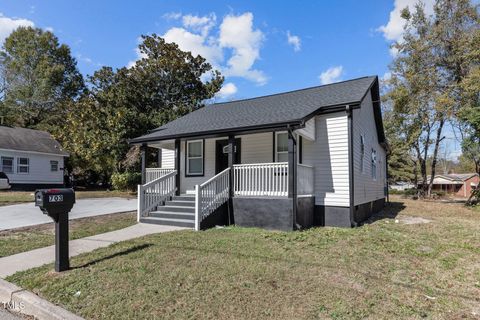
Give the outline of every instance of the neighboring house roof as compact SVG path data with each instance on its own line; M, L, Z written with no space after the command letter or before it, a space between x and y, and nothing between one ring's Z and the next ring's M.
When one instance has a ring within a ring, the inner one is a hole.
M12 150L30 152L36 152L54 154L65 156L69 155L53 137L47 132L38 130L16 127L0 126L0 149Z
M370 76L326 85L254 98L214 104L206 106L168 123L143 136L131 140L130 143L138 143L214 134L221 134L243 130L247 131L262 128L272 128L289 125L301 125L318 112L345 105L358 106L369 91L373 86L372 95L373 94L375 118L380 143L385 142L378 92L378 77Z
M457 184L462 183L468 180L473 177L478 176L478 174L476 173L466 173L464 174L441 174L435 175L435 177L433 183L436 184L445 184L446 182L450 182L453 184ZM431 176L427 176L427 181L429 181Z

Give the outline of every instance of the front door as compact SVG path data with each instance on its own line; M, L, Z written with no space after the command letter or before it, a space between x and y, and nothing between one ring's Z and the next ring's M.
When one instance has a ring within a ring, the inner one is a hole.
M216 140L216 174L217 174L224 170L228 167L228 149L227 147L228 143L228 139L223 140ZM239 164L241 161L241 138L235 139L236 143L236 147L234 153L234 164Z

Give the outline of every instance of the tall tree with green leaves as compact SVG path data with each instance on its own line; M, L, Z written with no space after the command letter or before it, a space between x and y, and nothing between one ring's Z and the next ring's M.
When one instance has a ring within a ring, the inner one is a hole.
M6 124L17 125L24 127L38 127L52 131L57 129L58 119L62 119L66 114L65 105L79 96L84 87L82 75L78 71L75 60L71 55L70 48L64 44L60 44L58 39L52 32L30 27L19 27L7 37L0 53L0 98L2 109L1 114L5 119Z
M224 80L218 71L213 70L211 65L201 56L194 56L189 52L181 51L175 43L166 43L163 38L154 35L144 36L139 48L143 58L139 60L130 68L113 69L105 66L88 78L89 90L78 103L73 104L65 122L66 128L62 137L69 145L74 155L74 163L80 171L95 170L107 181L112 173L127 170L124 160L129 149L128 140L143 134L169 121L201 107L219 91Z
M463 80L468 79L479 62L474 53L479 47L474 47L477 41L475 34L479 27L478 8L467 0L437 0L434 6L434 14L426 17L422 3L418 3L412 13L408 9L402 10L402 16L406 21L403 40L394 45L399 53L391 66L392 76L391 84L392 90L386 95L393 103L393 111L403 122L404 133L407 145L411 145L414 151L418 162L423 194L430 195L437 165L438 155L441 143L444 139L445 126L456 119L462 105L464 90ZM427 158L432 160L431 166L427 166Z

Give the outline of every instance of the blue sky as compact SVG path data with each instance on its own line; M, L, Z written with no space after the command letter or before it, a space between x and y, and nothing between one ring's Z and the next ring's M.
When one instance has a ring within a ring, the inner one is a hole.
M164 35L174 28L181 37L181 29L197 35L202 33L199 18L196 25L192 18L209 17L209 31L205 41L219 42L221 27L226 18L232 17L232 25L239 21L239 29L251 23L251 33L255 39L250 45L232 44L232 38L221 49L224 58L215 58L220 68L228 69L228 62L235 50L259 49L251 67L235 72L227 72L226 83L232 83L237 89L234 94L225 95L226 99L250 97L321 84L319 76L332 67L334 78L325 80L332 81L376 74L383 77L391 60L388 42L378 28L388 23L390 13L394 8L394 0L372 1L302 1L144 1L126 2L112 1L61 1L3 0L0 7L3 18L27 20L42 28L51 28L61 41L69 45L78 61L79 68L85 74L90 74L103 65L118 67L124 66L138 57L135 51L139 35L153 33ZM240 56L247 60L246 65L251 62L252 58ZM257 71L261 74L248 73L248 69ZM185 27L184 21L189 21L191 28Z
M401 40L403 22L400 18L400 10L406 6L412 6L416 0L328 1L129 1L98 0L65 1L3 0L0 5L0 42L18 25L32 25L51 30L59 37L60 41L69 45L82 73L91 74L103 65L120 67L132 64L139 56L135 49L140 35L154 33L164 36L168 41L178 43L182 49L202 54L226 76L225 84L216 101L246 98L296 89L369 75L388 76L388 66L394 54L389 48L392 41ZM448 148L458 155L458 143L453 142ZM432 0L425 0L427 12L432 12Z

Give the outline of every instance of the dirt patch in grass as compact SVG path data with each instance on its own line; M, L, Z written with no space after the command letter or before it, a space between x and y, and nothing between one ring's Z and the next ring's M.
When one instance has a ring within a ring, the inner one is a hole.
M0 191L0 206L10 205L15 204L29 202L34 202L34 191ZM117 191L76 191L76 199L95 198L115 197L130 198L135 198L136 196L134 193Z
M61 274L53 273L50 265L16 274L8 279L86 318L137 319L143 318L248 319L395 319L400 318L461 319L475 319L480 301L480 213L457 205L429 203L394 198L394 203L385 209L384 217L356 229L316 228L300 232L270 232L265 230L233 227L207 230L203 232L181 231L153 235L117 244L72 258L72 266L79 268ZM393 221L404 216L425 218L433 222L424 224L401 224Z
M55 244L54 243L54 223L50 223L40 225L8 230L0 231L0 257L7 256ZM70 230L70 240L72 240L94 235L124 228L136 223L136 212L127 212L129 213L112 214L71 220L69 226Z

